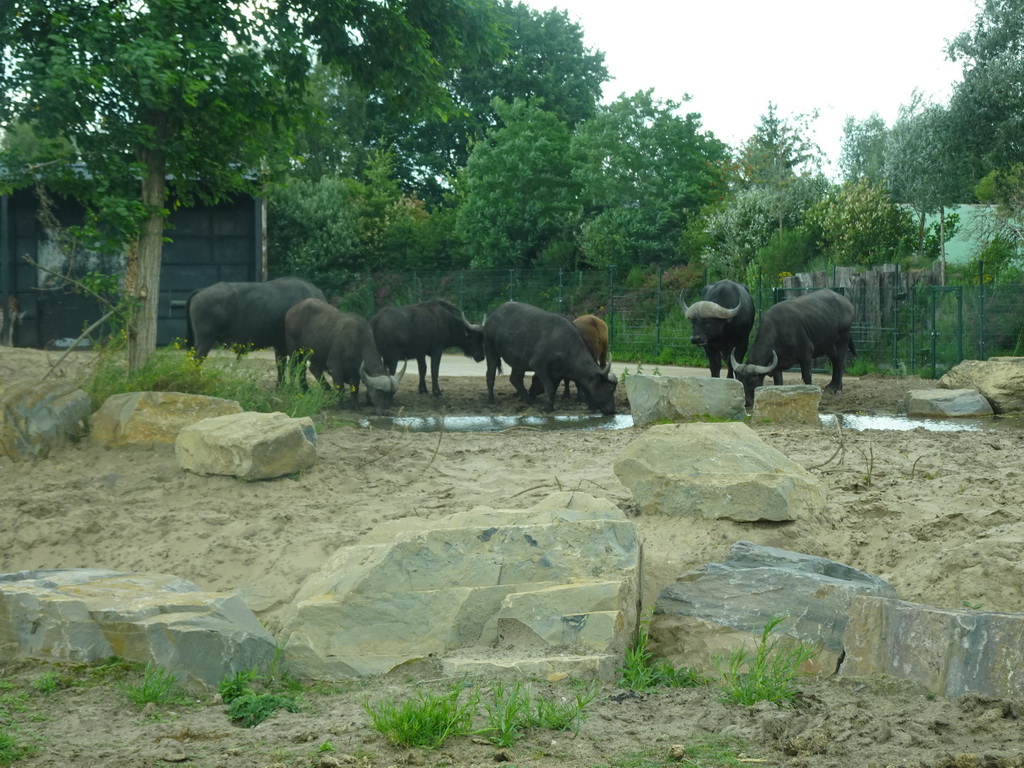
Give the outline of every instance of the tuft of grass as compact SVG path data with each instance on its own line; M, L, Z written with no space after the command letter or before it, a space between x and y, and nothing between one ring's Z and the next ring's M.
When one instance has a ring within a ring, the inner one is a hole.
M110 395L142 391L171 391L237 400L244 410L263 412L282 412L294 417L313 416L339 403L340 396L337 390L326 390L318 386L305 388L305 360L298 360L289 366L281 386L276 386L276 370L272 363L257 365L243 357L235 358L222 355L210 356L200 364L192 351L175 344L156 350L138 371L128 372L124 349L110 348L101 350L95 371L85 386L95 411Z
M247 728L256 726L267 719L279 710L283 709L290 712L299 712L299 706L296 700L290 696L272 693L258 693L252 690L247 690L227 704L226 713L230 719Z
M397 746L436 749L449 737L465 735L471 732L473 715L478 705L478 695L475 690L466 701L460 701L461 685L444 694L436 694L419 691L416 699L407 700L400 704L390 699L373 704L364 701L362 705L371 720L371 727Z
M578 735L580 725L587 718L586 708L595 698L599 690L599 685L593 685L583 690L576 690L571 700L556 701L542 696L534 697L524 685L517 681L511 688L506 689L503 683L495 683L490 690L489 699L485 699L483 706L487 716L485 725L477 732L487 735L492 744L505 748L513 746L529 729L542 728L562 732L572 730L574 735Z
M137 683L127 682L118 683L121 689L132 703L141 706L151 703L156 704L177 704L186 702L185 696L178 686L176 675L152 664L147 664L144 670L142 682Z
M281 649L277 648L271 670L265 675L254 668L237 672L233 675L221 681L219 685L219 693L226 706L226 715L232 720L247 728L260 724L279 710L297 712L300 708L295 696L279 692L285 688L296 690L297 682L283 671Z
M0 766L10 765L32 755L35 751L32 747L17 739L5 730L0 727Z
M723 701L750 706L761 701L768 701L781 706L793 707L798 701L799 691L794 684L801 665L817 656L820 648L802 641L782 644L777 640L768 640L771 634L786 618L782 616L771 616L764 627L753 654L745 647L735 649L726 657L717 657L714 662L723 679L720 685Z
M656 663L649 648L649 631L650 617L640 622L635 642L625 655L625 665L620 671L619 686L641 692L650 692L662 687L698 687L710 684L710 680L690 667L676 668L666 662Z

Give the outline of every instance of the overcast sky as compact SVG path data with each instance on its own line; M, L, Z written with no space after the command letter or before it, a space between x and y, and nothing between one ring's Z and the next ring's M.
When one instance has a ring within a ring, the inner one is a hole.
M947 102L952 83L960 79L960 66L945 59L946 42L970 27L977 14L976 0L864 0L840 2L822 0L524 0L528 5L543 12L555 6L583 27L585 46L603 51L611 79L604 87L604 102L653 87L657 98L679 100L687 93L693 98L683 110L701 113L704 127L735 147L752 134L771 101L782 118L819 111L815 138L834 164L839 159L843 123L848 115L862 121L875 111L891 126L901 104L908 104L915 88L936 102Z

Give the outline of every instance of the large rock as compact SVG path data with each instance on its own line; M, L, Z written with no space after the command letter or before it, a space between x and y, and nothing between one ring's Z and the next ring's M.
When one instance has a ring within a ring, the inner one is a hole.
M635 426L644 426L661 421L684 421L708 417L716 419L745 420L743 385L735 379L722 378L655 376L635 374L625 378L625 386Z
M940 378L939 387L947 389L975 389L990 402L995 413L1003 413L1024 411L1024 358L1016 358L993 358L987 361L971 360L964 360Z
M317 456L317 435L311 418L292 418L282 413L243 412L203 420L182 428L175 442L175 452L182 469L201 475L229 475L248 480L271 479L308 469L315 464Z
M199 395L170 392L135 392L110 396L91 418L91 439L106 446L149 445L156 443L173 444L182 428L199 420L243 411L236 401Z
M790 423L820 426L821 421L818 413L822 394L822 389L816 385L798 385L764 386L755 389L754 400L751 420L755 422Z
M911 417L980 417L993 415L993 408L987 399L974 389L930 389L926 390L912 390L907 395L907 415Z
M810 667L814 670L833 673L844 650L844 630L853 600L862 594L895 598L895 589L882 579L827 559L741 541L734 544L725 563L711 563L681 575L676 582L663 589L656 602L651 627L658 655L668 658L676 665L694 666L705 670L714 669L713 657L727 655L734 647L751 647L773 615L786 617L771 637L787 637L820 646L821 651Z
M624 485L630 488L643 513L730 519L738 521L792 521L805 514L822 512L825 504L824 492L819 481L798 465L760 439L747 425L740 423L654 425L625 449L615 463L614 471Z
M845 657L839 674L861 676L881 674L913 680L935 694L953 698L972 692L997 699L1021 700L1024 696L1024 614L1016 614L944 609L891 599L863 596L853 600L845 630Z
M94 569L73 569L0 574L0 649L29 657L90 662L113 656L152 664L185 678L211 685L236 672L272 664L276 643L239 596L205 592L189 582L167 574L134 574Z
M45 457L50 449L85 435L91 407L90 398L85 392L69 383L57 380L13 378L0 381L0 452L15 460Z
M498 510L482 507L435 521L404 520L378 527L358 546L342 548L303 585L283 619L288 660L299 673L313 677L341 678L375 675L433 655L448 673L488 672L513 665L521 672L562 671L611 677L633 635L638 619L640 542L635 528L614 504L579 493L559 493L528 510Z

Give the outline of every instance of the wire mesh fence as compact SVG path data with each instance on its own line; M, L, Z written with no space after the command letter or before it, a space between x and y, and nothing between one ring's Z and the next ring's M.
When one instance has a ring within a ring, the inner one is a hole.
M463 270L368 274L355 278L335 300L342 309L369 316L385 306L412 304L434 298L446 299L461 309L470 322L481 322L487 313L506 301L520 301L571 317L592 313L608 322L612 356L617 360L704 365L702 353L688 343L691 329L678 304L681 291L691 303L710 278L692 267L652 267L580 271L553 269ZM915 274L889 267L865 272L850 268L798 276L780 287L759 276L750 286L758 318L771 305L806 291L826 287L842 292L855 304L853 340L862 363L876 368L936 377L966 358L986 359L997 355L1020 355L1024 350L1024 284L985 284L982 269L976 285L944 286L929 283L931 273Z

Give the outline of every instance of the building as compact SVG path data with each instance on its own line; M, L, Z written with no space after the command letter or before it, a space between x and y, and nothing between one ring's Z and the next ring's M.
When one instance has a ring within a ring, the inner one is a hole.
M82 276L92 271L114 274L123 274L124 258L87 252L70 253L58 243L58 233L41 223L39 199L33 189L22 189L0 198L0 296L4 313L0 329L0 342L16 346L46 348L67 346L104 313L96 299L75 292L48 271ZM185 302L192 291L219 281L253 281L266 279L265 201L261 198L239 197L230 202L175 210L168 217L163 248L158 311L157 344L165 345L185 336ZM72 200L55 201L53 213L62 228L82 222L82 208ZM10 308L13 299L22 315L13 325Z

